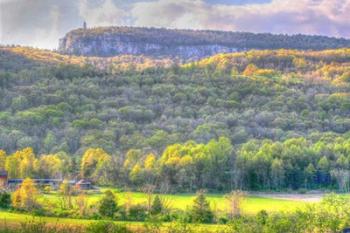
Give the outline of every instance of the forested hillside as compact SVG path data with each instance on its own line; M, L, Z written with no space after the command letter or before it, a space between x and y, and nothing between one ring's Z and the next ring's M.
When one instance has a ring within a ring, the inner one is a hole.
M69 55L64 55L50 50L36 49L28 47L1 47L0 45L1 70L10 71L12 72L27 68L42 66L53 65L68 65L85 66L85 68L93 67L97 70L102 71L113 72L123 70L142 70L154 67L168 67L177 62L177 60L173 60L166 58L157 59L141 55L137 56L129 55L122 55L108 58L94 57L88 57Z
M11 177L32 176L54 176L60 173L71 175L79 173L83 176L104 183L128 184L137 187L146 183L154 183L164 190L195 190L202 188L221 190L237 187L248 189L263 189L337 187L345 191L349 188L350 122L350 49L316 51L276 50L253 51L215 56L191 64L177 65L161 61L146 66L141 61L138 67L127 66L123 68L102 58L98 62L82 57L65 56L26 48L2 48L0 52L0 148L6 151L8 155L2 162L12 173ZM38 164L47 167L45 161L39 164L43 154L55 155L66 164L57 170L42 173ZM34 152L29 151L13 153L27 147L33 148ZM29 170L21 170L21 161L29 166Z

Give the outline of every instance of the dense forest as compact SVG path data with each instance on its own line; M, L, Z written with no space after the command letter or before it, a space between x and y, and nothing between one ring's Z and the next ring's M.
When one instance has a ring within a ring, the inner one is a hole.
M254 51L214 56L197 62L181 65L158 61L139 59L135 66L120 66L124 59L107 60L62 55L48 51L14 47L0 49L0 144L1 152L0 167L6 169L12 178L37 177L85 177L101 184L128 185L137 188L147 184L153 184L163 191L194 191L202 188L218 191L237 188L253 190L315 188L337 188L343 191L349 191L350 167L350 136L348 132L350 128L350 65L350 49L315 51L275 50Z

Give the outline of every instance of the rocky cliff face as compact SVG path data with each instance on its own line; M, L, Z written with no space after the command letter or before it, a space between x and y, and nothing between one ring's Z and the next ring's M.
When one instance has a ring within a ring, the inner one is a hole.
M154 43L138 41L133 41L132 39L119 36L115 34L106 34L86 37L72 34L69 34L60 40L59 50L61 53L88 56L113 56L129 54L130 55L145 55L159 57L174 57L187 60L192 59L198 59L220 53L226 53L235 52L239 49L232 47L216 44L206 44L188 45L184 44L166 45L155 41Z
M103 28L80 29L74 30L66 34L66 36L60 40L59 49L60 53L89 56L108 56L106 57L121 55L142 55L158 57L166 57L177 58L185 60L192 60L214 55L220 53L227 53L251 49L277 49L281 48L290 49L311 49L316 50L332 48L350 47L350 40L317 36L296 35L292 36L284 35L259 34L236 32L208 31L182 30L176 30L149 28L117 27L101 27Z

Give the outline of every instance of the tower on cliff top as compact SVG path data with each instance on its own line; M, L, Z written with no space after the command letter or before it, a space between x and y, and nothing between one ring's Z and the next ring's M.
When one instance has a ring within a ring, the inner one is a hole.
M86 30L87 28L87 24L85 20L83 23L83 29Z

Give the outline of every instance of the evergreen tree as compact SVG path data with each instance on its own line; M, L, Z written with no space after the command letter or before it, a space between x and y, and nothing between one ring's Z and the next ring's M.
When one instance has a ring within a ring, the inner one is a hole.
M151 213L157 215L155 214L159 214L161 213L163 209L163 205L161 200L159 196L158 195L156 196L155 197L153 201L151 209Z
M115 195L109 190L108 189L105 193L103 198L101 199L99 209L99 213L103 216L113 218L114 214L118 211Z
M0 192L0 209L6 209L10 207L11 203L11 195L9 193L5 192Z
M210 208L210 205L206 198L205 193L204 191L199 191L194 201L192 208L192 218L194 222L207 223L209 223L213 221L213 217L214 217L213 213Z

